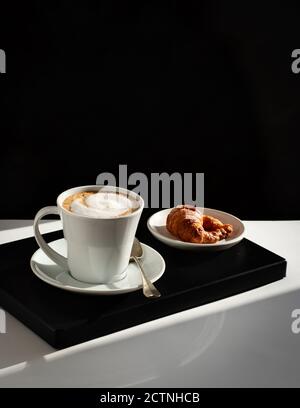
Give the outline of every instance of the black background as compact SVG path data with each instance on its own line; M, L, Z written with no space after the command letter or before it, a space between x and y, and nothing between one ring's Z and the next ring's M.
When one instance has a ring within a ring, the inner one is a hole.
M128 164L128 172L205 172L205 205L231 212L245 219L300 219L298 131L300 114L300 76L291 72L291 52L300 46L299 7L296 2L208 1L132 2L123 1L89 2L62 1L37 1L1 4L0 19L0 47L7 53L7 74L0 76L1 105L0 122L1 151L0 164L0 218L31 218L41 206L54 204L57 194L70 187L94 183L99 172L107 171L118 174L118 164Z

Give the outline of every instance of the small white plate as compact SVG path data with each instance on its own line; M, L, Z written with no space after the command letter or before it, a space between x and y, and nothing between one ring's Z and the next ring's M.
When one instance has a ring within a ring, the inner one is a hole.
M169 232L166 227L166 221L168 215L173 208L160 211L152 215L148 220L147 225L152 235L165 244L179 249L203 251L218 251L227 249L239 243L244 238L245 227L241 220L234 216L228 213L213 209L207 208L198 208L205 214L217 218L224 223L232 224L233 228L233 233L228 238L212 244L203 244L184 242L178 239Z
M70 273L64 270L48 258L46 254L39 248L33 255L30 262L32 270L37 277L49 284L64 290L80 293L99 295L112 295L121 294L138 290L142 288L142 282L139 269L134 262L129 263L127 270L127 276L123 279L117 282L108 284L92 284L79 281L73 278ZM163 257L155 250L146 244L141 244L143 248L144 254L143 258L141 262L148 277L153 282L157 281L163 275L165 268L165 263ZM67 244L64 238L49 243L51 247L62 255L66 256L67 252Z

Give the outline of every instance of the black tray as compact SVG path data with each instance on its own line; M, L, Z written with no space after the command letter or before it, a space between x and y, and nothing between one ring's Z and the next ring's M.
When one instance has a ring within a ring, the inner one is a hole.
M140 291L114 296L90 296L68 292L51 286L41 281L32 273L29 261L37 246L34 237L6 244L0 245L1 274L0 285L0 306L20 320L55 348L63 348L171 314L208 303L258 287L283 278L286 273L286 261L281 257L245 239L235 246L225 251L211 254L194 253L172 249L155 240L146 229L139 227L139 240L152 246L161 253L166 262L166 270L163 276L156 284L162 294L161 298L153 300L145 299ZM48 242L62 237L62 231L45 235Z

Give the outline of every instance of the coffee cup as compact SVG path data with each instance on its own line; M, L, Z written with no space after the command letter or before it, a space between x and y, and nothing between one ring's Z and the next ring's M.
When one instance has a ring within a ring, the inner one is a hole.
M89 185L69 189L60 194L57 199L57 206L43 207L36 215L34 221L34 235L39 246L51 260L64 269L69 271L74 278L81 281L94 284L112 283L125 278L133 242L138 224L144 205L143 199L137 194L129 190L118 187L110 186ZM46 243L39 230L39 222L45 215L60 215L63 226L63 231L67 246L67 257L62 256Z

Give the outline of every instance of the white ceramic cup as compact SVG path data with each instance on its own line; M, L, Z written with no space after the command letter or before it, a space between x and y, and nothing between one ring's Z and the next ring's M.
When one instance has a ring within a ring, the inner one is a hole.
M114 282L123 279L126 275L126 270L128 265L133 242L138 224L144 205L143 199L137 194L132 191L117 187L93 185L79 187L70 189L60 194L57 199L57 206L45 207L40 210L36 215L34 221L34 232L37 243L49 258L64 269L69 271L74 278L84 282L97 284ZM136 205L137 209L128 215L111 218L94 218L68 211L62 206L65 199L75 193L85 191L100 191L120 192L129 196ZM62 221L64 234L67 244L67 258L61 255L55 251L46 243L39 230L39 221L45 216L51 214L60 215Z

